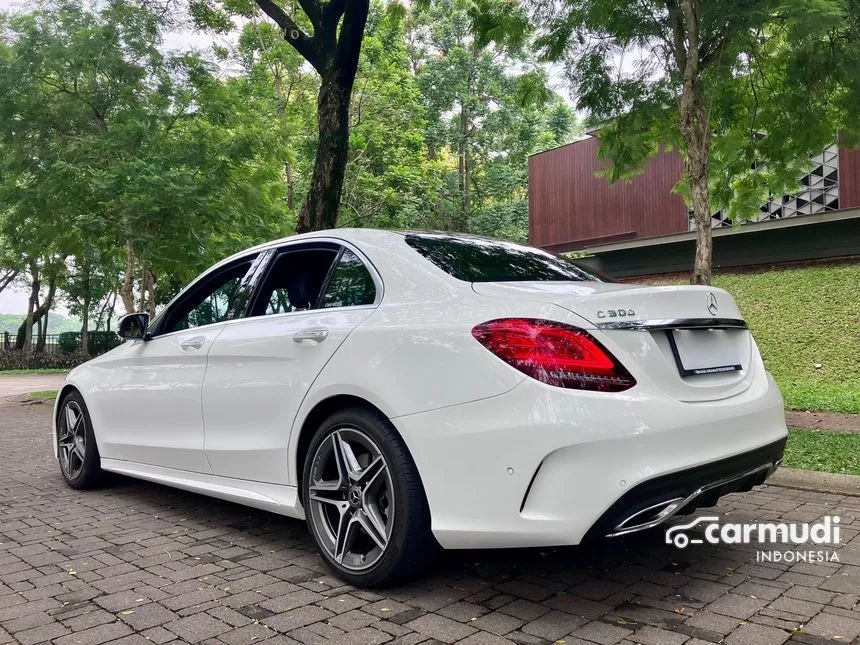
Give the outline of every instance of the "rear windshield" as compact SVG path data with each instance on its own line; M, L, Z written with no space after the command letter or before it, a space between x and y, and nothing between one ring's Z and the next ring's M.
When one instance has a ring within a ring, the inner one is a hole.
M549 281L605 281L566 259L535 248L485 238L452 236L443 234L408 234L405 239L409 245L440 268L457 279L470 282Z

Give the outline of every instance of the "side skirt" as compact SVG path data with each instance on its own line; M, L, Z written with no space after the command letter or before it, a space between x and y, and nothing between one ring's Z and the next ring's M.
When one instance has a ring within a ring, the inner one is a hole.
M101 466L103 470L153 482L229 501L298 519L304 519L305 515L298 498L298 491L296 487L250 481L192 472L120 460L101 458Z

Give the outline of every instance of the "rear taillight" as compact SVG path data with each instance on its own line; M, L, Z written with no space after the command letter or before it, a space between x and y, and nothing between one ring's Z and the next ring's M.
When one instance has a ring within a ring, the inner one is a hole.
M558 322L536 319L514 318L503 318L482 323L472 330L472 336L499 358L520 371L543 383L559 387L610 392L626 391L637 383L620 363L587 332L578 328Z

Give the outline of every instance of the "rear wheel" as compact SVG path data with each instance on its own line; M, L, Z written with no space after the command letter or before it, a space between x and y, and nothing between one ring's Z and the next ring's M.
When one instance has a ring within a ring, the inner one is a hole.
M58 459L62 476L70 487L77 489L94 488L102 482L103 473L100 467L100 456L93 432L90 417L82 397L77 391L72 391L62 401L57 420L57 435Z
M302 488L308 527L328 565L343 579L356 586L377 586L391 583L416 574L431 559L436 550L430 531L430 516L423 488L415 465L404 443L387 419L369 410L353 408L335 413L324 422L313 437L304 464Z

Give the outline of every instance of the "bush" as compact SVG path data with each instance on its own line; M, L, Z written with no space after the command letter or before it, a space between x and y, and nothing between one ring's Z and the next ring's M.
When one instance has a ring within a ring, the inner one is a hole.
M25 352L13 349L7 350L0 349L0 370L52 369L70 369L87 361L91 357L77 352L70 354L59 352Z
M88 346L89 355L94 356L102 354L121 344L122 340L114 331L93 331L89 333Z
M90 331L88 337L88 352L90 356L96 356L102 354L119 345L121 340L114 331ZM81 336L80 332L64 332L58 335L58 344L60 351L64 354L73 354L81 351Z
M80 334L77 332L63 332L58 335L58 344L60 351L64 354L72 354L78 351Z

